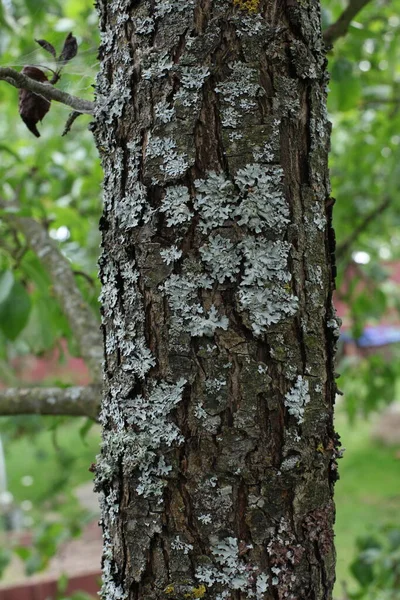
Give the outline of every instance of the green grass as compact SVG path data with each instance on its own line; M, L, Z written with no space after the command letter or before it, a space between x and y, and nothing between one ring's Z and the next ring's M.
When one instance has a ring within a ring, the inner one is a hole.
M336 505L337 509L336 524L337 574L336 597L343 596L342 580L349 584L349 589L353 588L354 582L348 569L355 556L355 541L357 537L365 535L379 525L399 522L400 506L400 460L395 456L398 448L385 446L372 440L370 434L372 422L359 419L353 425L349 424L346 416L340 408L337 412L336 428L341 436L343 445L346 449L343 459L339 461L340 479L336 486Z

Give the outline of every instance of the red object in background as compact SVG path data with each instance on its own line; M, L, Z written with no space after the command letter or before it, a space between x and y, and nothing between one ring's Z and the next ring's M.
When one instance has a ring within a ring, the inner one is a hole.
M28 355L17 357L11 361L11 366L18 380L21 387L26 384L39 383L43 383L47 380L52 384L54 380L71 385L88 385L91 381L90 375L86 365L82 358L72 357L69 353L66 340L61 340L58 347L51 351L41 356ZM0 382L0 389L7 387ZM60 363L60 356L62 352L63 359Z

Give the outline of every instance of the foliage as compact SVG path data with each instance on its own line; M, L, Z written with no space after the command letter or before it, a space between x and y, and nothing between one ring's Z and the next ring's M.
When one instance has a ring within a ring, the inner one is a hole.
M79 419L44 417L37 416L36 418L19 417L0 420L0 430L6 451L6 463L8 479L8 488L12 496L11 512L20 524L31 529L33 540L31 547L18 547L14 550L25 563L25 569L29 574L45 568L57 549L59 544L79 535L82 528L94 516L81 508L74 493L75 487L91 478L88 468L94 459L99 443L99 426L87 428L87 421ZM7 565L11 555L11 547L4 546L0 555L0 574Z
M85 592L77 591L67 595L68 579L67 575L63 575L58 579L57 591L57 595L55 600L93 600L93 597L86 593Z
M79 275L77 280L87 301L97 310L98 285L96 279L96 263L99 239L97 223L100 215L100 190L101 172L91 134L87 129L89 117L83 116L75 122L72 132L66 137L61 137L69 110L54 101L41 131L42 137L35 141L30 132L25 130L17 115L17 90L2 83L2 110L0 114L0 130L3 141L0 148L0 199L6 203L17 197L21 207L18 215L35 217L45 223L52 237L57 241ZM6 370L7 359L16 354L38 353L52 349L61 337L70 341L70 350L75 350L69 326L56 300L49 292L51 285L49 277L38 259L27 247L26 242L8 217L15 215L15 210L5 209L0 222L0 325L2 371ZM35 39L45 38L57 48L61 48L66 34L73 28L79 42L79 55L65 66L58 86L84 97L91 98L96 66L96 16L91 1L78 2L70 0L61 4L54 0L50 2L13 2L11 9L2 8L8 27L1 32L1 65L17 67L26 63L54 67L52 57L35 43Z
M396 526L390 526L377 531L373 534L357 538L357 545L358 555L351 565L350 569L359 586L359 590L349 596L355 600L399 600L400 596L400 529Z
M87 128L91 117L81 116L66 137L61 137L69 110L54 101L44 123L40 126L41 138L36 140L18 117L18 91L1 81L0 144L0 198L3 204L17 197L21 207L18 216L33 216L46 226L77 273L77 281L85 299L97 313L99 287L96 277L99 233L101 170L91 134ZM18 553L25 561L27 572L34 572L45 567L61 540L78 534L88 517L72 495L73 485L91 478L88 468L93 461L98 443L98 433L89 436L89 445L85 447L79 440L79 428L85 437L89 428L81 421L71 426L68 419L42 418L38 416L1 419L0 430L5 446L9 489L13 492L16 511L31 504L24 518L29 520L36 544L30 548L19 548ZM76 346L67 321L51 290L51 281L40 260L27 246L26 240L11 222L16 210L4 208L0 219L0 379L11 385L30 383L17 378L12 366L16 358L27 355L49 353L58 347L60 361L64 360L64 347L59 344L61 339L67 340L69 353L76 353ZM97 17L91 0L15 0L0 4L0 43L1 65L20 69L25 63L54 68L53 57L35 43L35 39L44 39L57 48L62 48L66 35L72 30L78 39L79 53L65 68L57 87L91 100L97 64ZM0 555L0 570L5 567L11 555L5 547ZM23 478L31 478L33 484L27 488ZM56 521L49 521L46 514L51 512Z
M396 396L397 384L399 377L399 348L392 351L390 360L379 354L374 354L365 357L355 356L346 357L340 362L341 372L341 386L345 391L345 404L349 418L353 423L356 416L367 416L387 404L391 403Z
M349 568L356 556L355 540L366 535L369 530L373 531L387 529L391 523L397 524L400 506L399 488L400 472L400 462L397 458L397 448L380 444L372 438L373 420L359 418L353 423L349 423L343 403L339 403L336 412L335 426L340 433L345 452L339 466L340 478L335 487L336 518L335 533L335 543L337 555L337 580L334 597L338 600L343 598L343 583L348 587L349 592L355 592L358 588Z
M399 289L389 278L393 262L400 259L400 198L398 190L400 155L400 113L399 78L400 50L397 41L400 29L400 2L380 0L367 4L351 23L348 34L336 41L328 56L331 81L329 86L328 107L333 126L330 163L333 195L337 199L334 211L334 222L337 240L338 298L347 304L349 310L345 320L356 345L366 325L375 325L390 314L390 322L398 327ZM397 351L385 352L385 358L364 353L361 360L346 360L338 369L344 373L340 386L344 391L349 413L353 418L358 412L364 414L394 400L394 384L400 373ZM340 0L323 3L323 21L326 26L335 21L347 2Z

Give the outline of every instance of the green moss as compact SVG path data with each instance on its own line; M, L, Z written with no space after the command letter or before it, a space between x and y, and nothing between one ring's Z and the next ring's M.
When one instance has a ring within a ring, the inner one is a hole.
M250 13L254 13L258 11L259 7L259 0L233 0L233 5L237 7L241 10L242 10L246 11Z

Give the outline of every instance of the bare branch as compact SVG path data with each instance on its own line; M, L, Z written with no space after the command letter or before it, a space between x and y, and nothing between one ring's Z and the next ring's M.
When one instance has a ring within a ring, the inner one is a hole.
M82 113L77 111L72 111L74 112L71 112L66 122L64 130L62 134L62 136L63 136L67 135L70 131L72 126L75 121Z
M338 20L327 28L323 34L324 42L328 48L332 47L333 43L339 38L346 35L351 22L354 18L371 0L349 0L349 3L347 7L340 16Z
M345 255L362 232L367 229L370 223L379 215L389 206L391 202L389 198L385 198L382 202L367 215L353 231L350 236L337 246L335 254L337 259L341 259Z
M92 311L83 298L74 278L70 263L63 255L55 241L50 237L48 232L42 224L30 217L21 217L13 212L5 213L8 219L14 223L23 234L28 244L38 257L48 272L52 280L54 293L61 305L80 348L81 354L87 365L95 382L101 382L102 341L98 323ZM18 208L18 204L16 200L7 206ZM3 202L3 207L8 205Z
M0 80L4 80L19 89L27 89L49 100L57 101L66 105L72 108L80 113L93 114L94 110L94 103L90 101L71 95L54 87L48 83L42 83L31 78L9 67L0 67Z
M45 388L41 387L23 388L9 388L4 390L0 390L0 415L4 416L33 414L67 416L84 416L97 420L99 412L101 394L101 390L100 386L91 385L87 386L76 386L65 388L53 387Z

